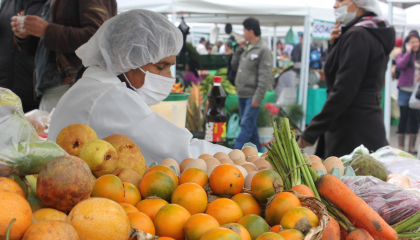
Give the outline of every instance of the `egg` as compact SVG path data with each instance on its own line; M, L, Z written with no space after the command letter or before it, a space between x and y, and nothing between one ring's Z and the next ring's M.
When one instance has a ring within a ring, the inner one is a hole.
M325 160L323 164L328 172L330 174L334 166L340 168L342 177L344 174L344 166L342 161L337 157L329 157L329 158Z
M311 162L311 163L316 162L322 163L322 161L319 157L315 155L311 155L310 157L309 155L309 158Z
M185 170L189 169L190 168L198 168L204 171L205 173L207 170L207 165L205 161L199 158L194 160L193 160L186 166Z
M244 159L238 159L234 161L235 166L236 165L240 165L246 162Z
M257 175L258 171L252 171L251 173L250 171L245 179L245 182L244 187L247 189L251 189L251 186L252 180L256 173Z
M259 167L258 170L260 171L268 169L273 169L271 168L270 167L266 165L263 165Z
M220 165L220 161L218 159L211 157L212 158L208 158L204 160L206 163L208 169L211 165L212 166L215 165L217 165L215 166Z
M237 167L241 172L244 178L245 179L248 174L247 170L241 166L237 165L234 166Z
M252 163L247 162L240 165L242 166L242 167L246 169L248 173L254 171L258 171L258 168Z
M242 151L245 155L245 159L249 158L247 157L258 155L258 151L254 148L250 146L248 146L244 148L243 147Z
M207 172L206 172L209 178L210 178L210 176L212 172L218 165L214 165L210 166L207 170Z
M184 172L185 169L188 164L193 160L195 159L191 158L188 158L184 160L183 160L180 165L180 171L181 173Z
M241 150L236 149L232 151L228 154L230 159L234 161L234 160L241 159L246 160L245 155Z
M220 163L223 164L227 164L234 165L234 162L230 159L227 158L225 159L220 160Z
M144 173L145 173L151 168L147 165L145 165L145 169ZM144 174L143 173L143 175L144 175Z
M250 156L247 160L247 162L253 163L254 161L260 158L260 157L256 155L257 156Z
M178 163L173 159L169 158L168 158L164 160L163 160L160 165L163 165L169 167L173 166L177 171L177 174L181 173L180 172L180 167Z
M314 171L323 170L325 174L326 172L327 174L327 170L323 164L318 162L314 162L313 164L312 162L312 167Z
M260 167L264 166L271 167L271 164L266 160L264 159L266 158L260 158L256 160L252 163L259 169L260 169Z
M208 154L203 154L199 156L199 158L204 160L205 159L213 157L212 155Z
M215 154L214 155L213 157L219 160L220 162L220 160L225 158L229 158L229 155L227 153L223 152L219 152Z

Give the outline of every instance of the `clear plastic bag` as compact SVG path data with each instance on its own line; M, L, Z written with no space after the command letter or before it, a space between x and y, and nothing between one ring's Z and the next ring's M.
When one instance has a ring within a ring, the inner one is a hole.
M25 116L28 120L33 126L39 135L44 135L48 133L48 129L51 119L51 117L49 113L45 111L37 110L38 109L34 110L33 110L25 114Z
M408 191L400 187L380 180L374 177L368 176L359 176L355 177L344 177L342 180L357 196L361 198L385 220L388 224L392 225L411 216L420 210L420 198Z
M64 155L67 153L55 143L50 141L44 142L39 140L38 135L35 129L25 116L23 112L21 102L18 96L8 89L0 88L0 131L1 135L0 140L0 176L20 175L21 176L39 173L40 169L48 162L55 157Z
M369 151L363 144L356 148L355 148L351 154L340 157L340 158L344 165L346 167L350 166L353 161L354 160L360 156L365 155L369 155Z

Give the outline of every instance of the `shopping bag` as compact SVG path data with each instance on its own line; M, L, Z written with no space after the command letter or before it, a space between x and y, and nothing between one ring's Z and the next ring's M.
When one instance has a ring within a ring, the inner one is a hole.
M409 107L412 109L419 109L420 111L420 100L416 98L416 95L419 88L419 82L416 82L413 93L412 94L409 101Z

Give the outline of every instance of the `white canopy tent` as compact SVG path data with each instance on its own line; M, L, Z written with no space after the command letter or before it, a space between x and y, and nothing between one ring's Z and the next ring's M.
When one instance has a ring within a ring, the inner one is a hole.
M420 29L420 4L418 4L406 9L405 9L407 16L407 27L411 29Z

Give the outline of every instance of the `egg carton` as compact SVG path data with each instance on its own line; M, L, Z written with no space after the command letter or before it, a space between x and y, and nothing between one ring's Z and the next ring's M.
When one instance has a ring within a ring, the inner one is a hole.
M333 167L331 174L339 178L340 180L343 176L344 177L356 176L355 172L351 166L349 166L345 168L344 174L342 177L341 173L341 169L337 167ZM317 174L321 176L327 174L322 170L316 170Z

